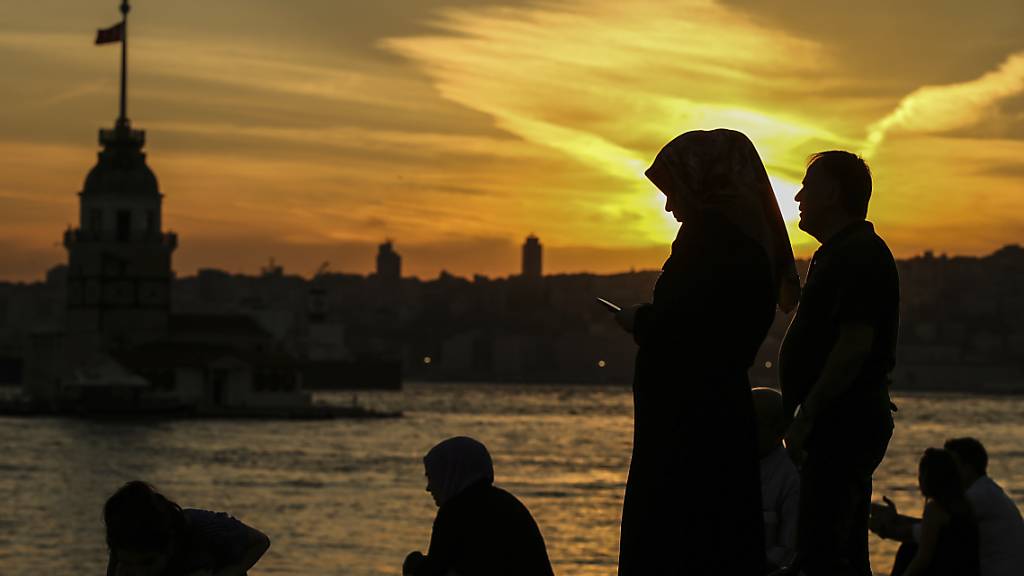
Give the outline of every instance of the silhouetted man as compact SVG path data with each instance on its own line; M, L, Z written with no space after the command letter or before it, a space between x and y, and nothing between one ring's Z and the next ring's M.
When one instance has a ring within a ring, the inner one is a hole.
M800 227L823 244L812 257L799 307L780 350L780 380L786 410L795 417L786 434L786 447L801 466L801 496L797 546L799 564L807 576L871 575L867 546L871 475L884 456L893 426L887 387L888 375L894 367L898 324L899 291L897 270L892 254L866 217L871 190L871 173L863 160L850 152L829 151L813 155L796 199L800 207Z

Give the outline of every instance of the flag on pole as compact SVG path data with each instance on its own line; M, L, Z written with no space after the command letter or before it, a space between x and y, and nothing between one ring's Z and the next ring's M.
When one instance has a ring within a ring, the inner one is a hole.
M102 29L98 30L95 42L96 45L119 42L123 40L124 23L122 22L106 29Z

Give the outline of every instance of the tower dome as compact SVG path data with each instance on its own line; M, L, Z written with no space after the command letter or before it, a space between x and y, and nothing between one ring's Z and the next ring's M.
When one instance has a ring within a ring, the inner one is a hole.
M145 139L145 131L128 128L127 123L120 124L112 130L105 129L100 130L99 141L104 148L98 154L98 161L85 178L82 194L86 196L114 195L147 196L160 196L156 176L146 163L146 156L142 149Z

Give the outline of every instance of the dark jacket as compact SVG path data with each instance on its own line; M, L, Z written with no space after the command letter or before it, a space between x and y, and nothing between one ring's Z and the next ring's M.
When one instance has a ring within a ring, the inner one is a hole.
M414 576L445 576L450 570L461 576L553 576L542 534L527 508L510 493L485 482L469 488L441 506L435 518L428 554L413 571Z

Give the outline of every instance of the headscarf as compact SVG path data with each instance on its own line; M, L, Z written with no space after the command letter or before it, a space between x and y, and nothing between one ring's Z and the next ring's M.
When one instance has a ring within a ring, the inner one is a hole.
M785 312L792 310L799 299L800 287L792 250L785 224L765 168L752 142L742 133L725 128L708 131L698 130L684 133L666 144L644 174L675 204L684 207L689 212L699 214L706 210L716 210L762 247L770 261L780 308Z
M433 447L424 458L424 463L429 482L440 506L446 503L469 487L482 481L492 484L494 477L493 466L491 456L483 444L472 438L461 436L447 439Z

